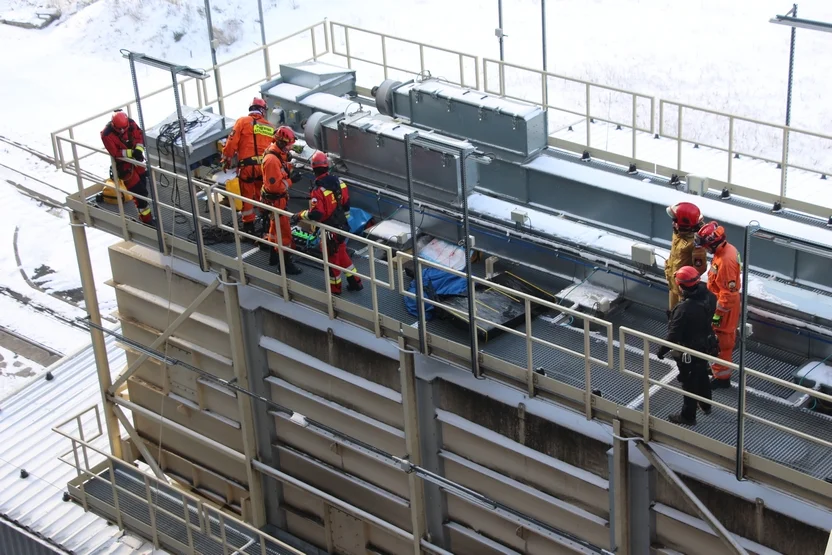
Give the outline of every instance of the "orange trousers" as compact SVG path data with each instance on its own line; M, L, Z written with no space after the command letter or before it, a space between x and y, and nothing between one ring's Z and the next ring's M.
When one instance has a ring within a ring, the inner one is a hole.
M291 226L289 221L289 217L280 215L278 218L280 227L280 236L281 242L284 247L293 247L293 241L291 233ZM277 244L278 239L275 221L275 214L270 212L270 225L267 240ZM272 204L276 208L285 210L289 201L286 197L282 199L278 200Z
M719 326L713 328L719 342L719 358L731 362L736 340L737 331L737 326L739 322L740 312L739 307L731 310L723 316ZM712 371L715 379L719 379L726 380L731 378L732 370L725 366L717 364L712 364Z
M260 190L262 186L262 174L255 169L254 166L248 166L239 169L238 176L241 195L247 199L260 202ZM243 201L241 215L242 223L255 222L258 210L250 203Z

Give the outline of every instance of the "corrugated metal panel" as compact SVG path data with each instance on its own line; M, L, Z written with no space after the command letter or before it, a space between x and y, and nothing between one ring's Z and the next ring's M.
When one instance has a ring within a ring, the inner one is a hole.
M63 501L66 484L76 476L75 469L57 459L70 449L70 441L51 431L56 425L101 402L93 351L91 345L67 357L52 369L53 381L38 380L5 401L0 412L0 514L37 537L44 538L74 553L151 553L152 547L135 538L122 538L123 534L116 526L72 503ZM126 363L125 354L112 337L107 338L108 356L113 373L118 373ZM84 420L85 433L91 434L98 427L91 412ZM108 451L106 434L93 442L98 447ZM21 469L25 469L29 477L21 479Z
M64 553L66 552L56 547L50 546L46 541L42 540L20 528L0 519L0 552L17 555L51 555L55 553Z

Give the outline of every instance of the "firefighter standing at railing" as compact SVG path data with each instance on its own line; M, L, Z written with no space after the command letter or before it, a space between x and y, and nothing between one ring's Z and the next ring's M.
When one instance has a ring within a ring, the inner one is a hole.
M325 153L318 151L311 157L311 165L316 178L310 195L309 208L292 216L291 223L293 224L300 220L312 220L345 231L349 231L348 218L350 205L348 188L340 179L329 173L329 163ZM326 248L329 263L334 264L346 270L348 291L360 291L364 287L347 252L345 238L341 235L326 231L321 234L321 248ZM330 289L333 294L340 295L342 290L341 270L330 268Z
M143 197L148 197L147 178L145 166L124 161L118 158L132 159L138 162L144 162L144 135L135 121L119 110L114 113L110 121L100 133L102 142L109 154L116 159L116 167L117 177L129 191ZM146 200L133 196L141 222L152 224L153 220L151 209ZM112 171L112 167L110 173L113 180Z
M736 339L737 328L741 314L741 257L736 248L727 242L724 228L713 220L698 231L696 239L697 244L705 247L713 256L708 276L708 288L717 298L717 305L713 320L713 328L719 341L719 358L731 362ZM731 369L723 365L711 364L713 376L712 388L730 388Z
M287 209L290 186L300 178L299 174L291 168L289 160L289 152L295 141L295 134L290 128L283 126L274 131L273 139L263 155L262 169L263 183L260 195L262 202L283 210ZM270 224L266 238L273 243L278 243L277 225L280 229L280 239L282 246L293 248L293 242L289 217L281 215L277 218L278 225L275 220L275 214L270 212L269 220ZM287 274L295 275L301 273L301 268L296 265L290 253L284 251L285 265ZM279 251L275 248L271 250L269 264L273 266L279 264Z
M667 313L669 319L671 310L681 301L681 292L674 277L677 271L686 266L694 267L700 275L705 272L707 265L707 255L704 248L695 246L696 232L701 228L703 221L699 208L694 204L687 202L681 202L665 209L673 222L673 232L670 253L665 265L665 274L669 289L669 304Z
M677 344L692 350L715 356L718 351L717 339L713 337L712 320L717 302L716 298L700 280L700 271L692 266L684 266L675 273L674 281L683 298L671 311L666 341ZM662 346L656 354L660 359L673 352L679 371L679 379L685 391L707 399L711 399L711 388L709 383L708 364L706 360L690 354L672 350L668 347ZM681 412L669 415L669 420L677 424L695 425L698 404L706 415L711 413L711 405L686 396L685 395Z
M271 142L275 131L272 125L265 118L267 107L266 102L261 98L255 96L250 106L248 115L240 117L235 123L233 129L222 150L223 168L227 170L231 166L233 157L237 156L237 175L240 185L240 192L243 197L259 202L262 183L262 174L261 167L263 154ZM244 201L241 213L242 231L249 234L254 234L257 211L253 205Z

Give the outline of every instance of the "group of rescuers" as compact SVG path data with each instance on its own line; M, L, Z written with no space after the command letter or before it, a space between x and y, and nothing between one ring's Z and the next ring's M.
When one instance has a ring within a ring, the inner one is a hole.
M287 126L274 127L266 118L267 106L263 98L255 97L251 103L248 114L238 119L222 149L222 164L224 169L229 169L235 160L241 195L247 200L263 203L282 210L287 210L290 187L302 179L301 173L291 164L296 134ZM302 220L320 223L342 231L347 231L350 206L349 193L345 183L329 172L329 160L324 152L316 151L309 161L315 178L310 191L308 208L291 216L279 215L269 210L262 210L261 217L269 219L269 227L263 238L275 244L280 240L283 248L295 249L291 227ZM118 177L129 191L138 195L133 197L142 223L153 223L151 209L144 198L148 196L146 171L144 166L119 159L126 158L140 162L144 160L144 137L138 125L122 111L116 111L101 134L102 141L110 155L115 158ZM328 262L345 270L348 291L361 291L363 286L346 248L346 241L343 235L327 231L321 234L321 249L326 248ZM259 210L250 202L243 201L241 210L242 232L253 237ZM331 266L329 272L329 284L332 294L340 295L342 291L341 271ZM302 271L288 251L284 251L284 264L287 274L299 275ZM275 246L270 253L269 265L279 265L279 251Z
M670 255L664 267L669 289L668 331L666 341L731 362L741 310L740 256L736 248L727 242L724 228L716 222L705 223L698 206L688 202L681 202L666 209L674 224ZM295 135L291 128L284 126L274 128L266 118L266 102L257 96L252 102L247 115L238 119L222 150L223 164L226 169L234 158L242 196L283 210L287 207L290 187L302 178L291 162ZM289 217L269 212L270 226L265 238L275 244L278 240L277 226L283 247L294 248L291 227L300 220L310 220L348 231L349 193L344 182L329 173L329 162L325 153L318 151L310 159L315 178L310 194L309 208ZM147 184L144 167L117 159L128 158L141 162L144 158L143 135L136 123L119 110L101 133L103 143L116 162L118 175L128 189L143 197L147 197ZM677 362L679 377L685 391L710 400L712 389L730 388L731 369L721 364L709 364L703 359L662 346L657 354L661 358L671 355ZM321 242L322 248L326 248L329 262L346 269L348 291L358 291L364 287L347 252L343 235L327 232ZM707 415L711 409L710 404L685 396L681 412L670 416L671 422L695 425L698 405ZM242 202L242 232L253 236L258 212L253 204ZM134 197L141 221L152 222L150 209L145 199ZM335 294L341 294L341 270L330 268L330 289ZM284 262L288 275L302 272L289 253L284 251ZM713 255L706 286L699 279L707 268L707 252ZM269 265L278 265L279 257L276 247L271 253Z

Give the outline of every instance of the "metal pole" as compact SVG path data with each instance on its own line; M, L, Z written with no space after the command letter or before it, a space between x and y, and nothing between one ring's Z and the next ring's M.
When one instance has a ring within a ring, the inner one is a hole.
M151 165L149 151L147 151L144 158L146 173L149 187L148 187L153 209L153 213L155 220L154 224L157 234L157 240L159 252L164 253L165 249L164 238L161 225L161 217ZM128 57L135 96L139 126L142 132L142 137L145 138L145 129L143 117L143 113L137 79L135 65L134 55L131 51ZM118 180L117 175L114 175L114 181Z
M748 297L747 293L749 264L748 258L750 251L750 240L759 224L755 225L750 224L746 226L744 241L742 259L741 308L739 365L737 421L736 454L736 466L735 473L737 480L744 480L744 425L746 390L745 360L746 346L747 305Z
M412 139L419 134L414 131L405 136L407 188L412 245L414 276L416 280L416 299L418 316L420 352L425 354L427 344L425 311L423 293L422 273L418 261L417 230L416 231L413 185L412 158Z
M90 332L103 404L103 409L111 452L114 457L121 459L122 455L119 426L113 403L109 400L106 393L111 384L111 376L104 336L103 332L94 326L90 326ZM85 303L90 323L100 327L102 326L88 244L84 225L73 210L70 214L70 219Z
M467 174L466 167L469 153L461 155L460 183L462 200L463 216L463 228L466 263L466 276L468 292L468 304L469 326L471 350L471 371L478 380L481 376L478 357L479 353L478 348L478 338L476 320L475 293L475 285L472 278L471 255L469 220L467 193Z
M614 502L615 554L620 555L630 555L630 541L629 528L630 524L629 513L629 444L622 436L622 432L620 420L614 419L613 424L614 441L613 445L614 477L613 492Z
M179 95L177 79L177 67L171 67L171 74L178 121L179 126L186 178L188 189L194 228L195 240L197 247L197 252L199 263L201 270L207 272L208 268L204 255L204 246L200 220L198 213L198 207L195 187L191 175L191 171L187 141L183 115ZM175 150L173 150L171 155L175 157Z
M257 0L261 34L261 39L263 47L266 76L268 80L271 76L270 61L268 49L266 46L266 34L263 9L262 0ZM314 28L312 32L314 36Z
M204 4L209 41L209 46L211 51L212 63L214 71L214 78L217 91L217 100L221 117L222 128L225 129L225 113L219 74L219 70L217 61L216 48L217 43L214 37L211 13L210 0L205 0ZM174 87L177 85L174 82Z
M547 52L546 29L546 13L545 0L541 0L542 26L542 62L543 72L547 71Z
M420 439L418 423L418 408L416 388L415 363L413 351L408 351L403 337L399 337L400 357L400 379L405 432L408 460L415 465L422 465L422 458L420 448ZM417 477L415 472L408 472L408 484L410 496L411 522L414 537L413 544L415 555L421 555L421 540L425 534L426 528L426 522L423 482Z
M498 0L498 25L499 31L498 36L499 40L500 60L502 63L504 60L504 46L503 23L503 19L502 0Z
M787 102L785 123L786 127L790 126L791 109L793 85L794 57L795 53L796 27L792 27L790 37L790 52L787 91ZM785 199L788 167L789 133L787 129L784 136L784 147L781 190L782 195L781 202ZM797 16L797 4L793 4L792 11L786 15Z

